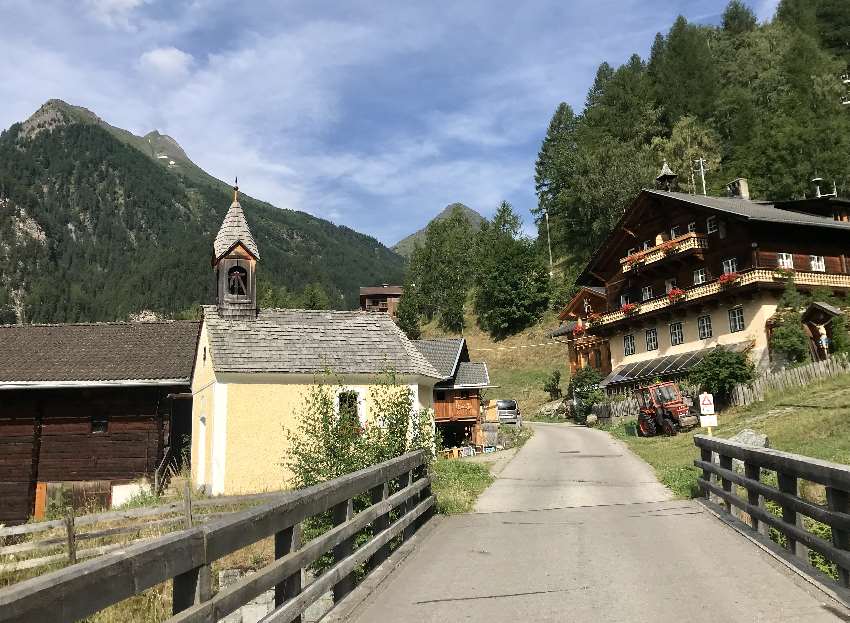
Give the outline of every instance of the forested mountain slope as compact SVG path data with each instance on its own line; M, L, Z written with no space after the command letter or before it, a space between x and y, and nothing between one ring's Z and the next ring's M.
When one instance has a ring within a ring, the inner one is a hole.
M461 203L452 203L444 208L431 222L445 220L449 218L455 210L459 210L467 220L472 230L477 231L480 229L484 219L478 212ZM405 257L410 258L417 243L423 244L425 238L427 227L426 227L404 238L392 247L394 251Z
M824 178L823 191L832 191L834 181L840 197L850 195L850 107L841 104L848 91L841 78L850 61L850 3L846 0L782 0L772 21L760 25L745 3L735 0L729 4L718 27L693 24L680 16L666 35L657 34L647 60L635 55L617 69L602 62L580 114L563 102L555 111L536 163L536 183L539 202L535 216L542 228L545 210L550 214L554 253L571 259L573 273L594 251L641 188L651 186L665 158L679 177L681 190L702 193L702 181L695 161L703 159L708 194L722 194L726 183L737 177L748 177L752 197L775 200L813 196L812 177Z
M104 123L88 111L52 100L30 120L0 133L0 299L1 321L62 322L122 319L144 308L173 316L213 297L210 261L213 239L233 196L228 186L195 167L173 139L154 132L142 138ZM240 194L240 200L263 256L258 271L260 290L269 285L297 291L319 284L334 307L356 307L358 286L402 280L404 260L374 239L305 213L281 209Z

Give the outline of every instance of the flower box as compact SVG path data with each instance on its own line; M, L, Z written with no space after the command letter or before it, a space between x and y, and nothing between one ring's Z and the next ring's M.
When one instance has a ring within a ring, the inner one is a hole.
M621 310L625 315L633 315L638 311L639 307L636 303L626 303L622 305Z
M576 337L583 335L585 332L585 328L582 326L577 326L573 328L572 333L573 336Z
M725 273L718 278L718 283L722 286L729 286L737 284L740 279L740 275L736 272L729 273Z
M678 246L678 243L672 240L667 240L657 247L661 252L665 254L669 254L677 250Z
M596 312L589 314L587 317L588 322L593 323L600 321L602 318L602 314L597 312Z
M781 279L789 279L795 277L795 271L793 268L789 268L779 267L774 270L773 274L774 278Z
M670 303L675 303L685 298L685 291L679 288L671 288L667 293L667 297Z

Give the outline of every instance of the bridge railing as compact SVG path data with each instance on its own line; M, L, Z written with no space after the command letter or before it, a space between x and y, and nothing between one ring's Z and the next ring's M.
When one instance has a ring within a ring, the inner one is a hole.
M425 451L417 451L316 486L281 494L276 500L205 524L174 533L0 589L0 622L76 621L172 579L173 615L167 622L216 622L269 590L275 589L275 610L262 620L266 623L299 621L303 611L330 589L336 603L355 587L355 570L364 564L369 571L388 557L391 543L409 538L433 510L434 504ZM274 537L274 561L213 595L212 590L211 563L269 537ZM334 526L320 536L301 544L301 524L308 518L330 512ZM334 563L306 587L302 587L302 570L330 551ZM371 537L355 549L355 537L370 528ZM368 499L368 505L355 514L354 499Z
M813 563L810 551L819 554L831 565L842 587L850 587L850 478L850 467L781 451L759 448L718 438L695 435L694 441L702 456L693 463L703 471L698 483L705 496L719 498L726 513L734 514L734 508L745 513L741 518L750 529L766 536L774 529L773 540L779 543L791 554L807 564ZM801 483L807 495L801 497Z

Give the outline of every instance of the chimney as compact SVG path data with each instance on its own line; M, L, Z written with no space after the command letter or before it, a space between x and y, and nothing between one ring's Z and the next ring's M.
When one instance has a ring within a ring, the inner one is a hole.
M750 200L750 197L747 178L737 178L727 184L726 188L730 197L746 200Z

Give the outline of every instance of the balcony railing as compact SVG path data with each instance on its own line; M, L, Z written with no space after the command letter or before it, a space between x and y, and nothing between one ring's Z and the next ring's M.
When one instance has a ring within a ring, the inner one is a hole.
M687 289L677 300L671 301L666 295L658 297L636 304L635 310L628 314L621 310L603 314L599 319L591 323L589 327L596 327L620 321L628 317L637 317L666 308L677 306L684 302L709 297L725 290L733 290L739 287L755 283L783 283L788 279L769 269L752 269L738 273L738 280L728 284L722 284L716 280ZM850 275L829 273L795 271L793 278L797 285L850 288Z
M693 250L699 250L708 249L708 240L705 234L691 232L642 251L637 252L621 259L622 272L626 273L637 267L657 262L667 257Z

